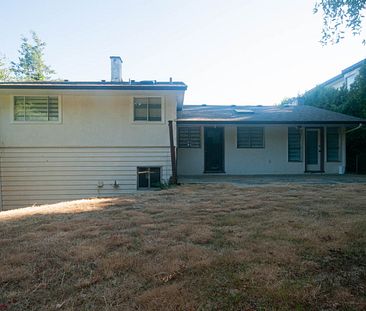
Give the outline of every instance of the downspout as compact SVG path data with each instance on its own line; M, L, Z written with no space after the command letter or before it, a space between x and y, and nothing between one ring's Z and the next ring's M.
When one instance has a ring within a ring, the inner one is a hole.
M361 122L358 126L345 132L345 134L346 134L350 133L362 128L363 124ZM356 174L358 174L358 161L359 155L356 155ZM346 139L346 135L345 136Z
M362 128L363 124L361 122L358 126L345 132L347 134L357 130L361 128Z
M173 125L173 121L169 120L168 123L169 128L170 146L171 161L172 169L172 178L171 183L175 185L177 184L177 173L176 156L176 152L174 144Z
M3 192L2 187L2 159L1 161L2 157L2 153L0 149L0 211L4 210L3 209L3 204L2 193L3 195L2 190Z

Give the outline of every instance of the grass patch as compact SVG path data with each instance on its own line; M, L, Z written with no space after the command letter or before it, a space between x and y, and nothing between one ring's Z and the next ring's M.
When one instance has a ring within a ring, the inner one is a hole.
M366 310L366 186L361 184L317 185L285 185L243 188L217 184L213 185L188 185L112 199L98 199L69 202L0 213L0 310L156 310Z

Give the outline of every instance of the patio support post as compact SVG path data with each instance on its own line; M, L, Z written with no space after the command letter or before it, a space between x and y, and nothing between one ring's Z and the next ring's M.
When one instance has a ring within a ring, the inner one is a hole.
M177 184L177 174L176 155L176 150L174 145L173 126L173 121L169 119L168 124L169 128L170 146L171 161L172 169L172 178L171 183L173 184Z

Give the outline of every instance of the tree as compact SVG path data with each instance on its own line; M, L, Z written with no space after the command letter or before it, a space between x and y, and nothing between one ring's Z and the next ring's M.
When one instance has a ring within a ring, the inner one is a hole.
M351 86L347 98L347 106L346 104L343 110L343 113L350 114L362 118L366 119L366 63L360 69L360 71L354 82Z
M31 31L31 41L23 35L21 39L22 41L19 53L20 54L18 63L12 62L12 66L11 70L15 75L17 79L22 80L40 81L50 79L51 75L55 73L50 67L46 65L43 58L44 54L43 52L45 48L46 43L42 41L34 31Z
M9 69L6 65L6 60L5 56L1 56L0 54L0 82L7 81L11 80L10 79L11 73Z
M300 96L299 102L305 105L315 106L321 108L354 116L362 118L366 118L366 62L360 69L359 73L354 82L348 90L345 86L339 89L320 85L311 90L306 92Z
M305 105L316 106L316 107L333 111L343 113L348 103L347 97L348 95L348 91L346 87L343 87L339 89L335 89L330 87L325 87L320 85L309 91L304 93L299 101L300 102Z
M366 7L366 0L318 0L315 5L314 10L314 15L320 11L323 11L323 24L321 44L325 45L329 43L333 44L338 42L343 39L346 31L350 30L353 35L360 35L362 28L362 20L364 16L363 14ZM365 40L362 41L365 45Z

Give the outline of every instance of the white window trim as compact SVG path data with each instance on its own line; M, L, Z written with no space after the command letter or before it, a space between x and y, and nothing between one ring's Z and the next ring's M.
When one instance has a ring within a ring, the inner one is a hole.
M136 124L147 125L154 125L154 124L158 125L165 124L165 109L166 105L165 102L165 98L166 97L162 96L141 95L137 96L133 96L131 97L131 101L130 108L131 106L130 112L131 110L130 117L131 123ZM134 120L134 99L137 98L149 98L147 97L154 98L161 98L161 121L156 121L138 120Z
M62 104L62 96L58 95L52 95L46 94L48 95L41 94L43 95L33 94L29 95L25 94L15 94L17 95L12 95L11 100L11 112L10 116L11 118L10 123L15 124L28 124L41 125L58 124L62 124L62 111L63 113ZM55 121L48 121L50 120L44 121L19 121L15 120L15 113L14 109L15 97L28 97L26 96L33 97L40 97L45 96L49 97L50 96L57 97L58 99L58 108L59 120Z

